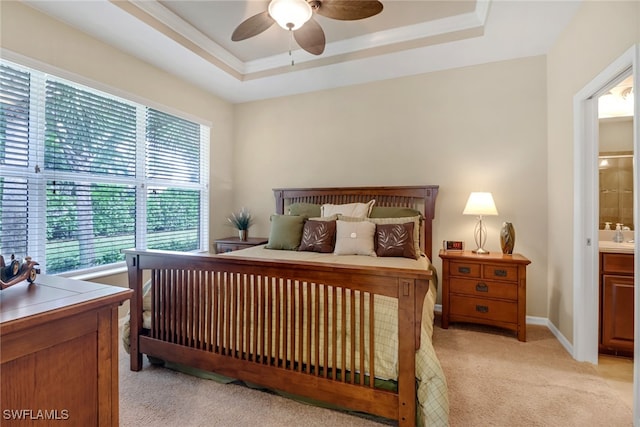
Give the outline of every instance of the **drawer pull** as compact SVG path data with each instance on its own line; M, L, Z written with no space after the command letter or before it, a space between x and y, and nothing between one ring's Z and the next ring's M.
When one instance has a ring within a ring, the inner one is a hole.
M463 274L467 274L471 273L471 268L469 267L458 267L458 272Z
M488 306L480 305L476 305L476 311L482 313L488 313L489 309Z
M477 283L475 288L477 292L488 292L488 286L487 284L483 282L478 282L480 283Z
M494 270L494 275L498 277L506 277L507 275L507 271L502 269L498 269Z

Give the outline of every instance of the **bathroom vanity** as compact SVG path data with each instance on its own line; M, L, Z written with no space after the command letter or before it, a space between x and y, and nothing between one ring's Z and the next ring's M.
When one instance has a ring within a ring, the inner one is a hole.
M599 352L604 353L628 356L633 355L634 338L634 243L619 243L600 241L600 305L599 328Z

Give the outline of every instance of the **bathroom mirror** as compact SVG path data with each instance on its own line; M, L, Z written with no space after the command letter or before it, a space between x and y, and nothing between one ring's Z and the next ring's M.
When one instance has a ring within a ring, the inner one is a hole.
M633 117L617 117L599 119L599 142L600 146L599 161L599 195L600 229L605 229L606 222L611 223L611 229L615 229L616 223L622 223L625 227L634 228L633 219L633 128Z

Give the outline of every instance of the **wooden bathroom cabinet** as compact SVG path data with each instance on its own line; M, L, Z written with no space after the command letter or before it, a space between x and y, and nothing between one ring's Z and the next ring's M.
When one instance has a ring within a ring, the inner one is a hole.
M603 353L625 355L633 355L634 342L634 254L628 253L616 253L600 252L600 319L599 350Z

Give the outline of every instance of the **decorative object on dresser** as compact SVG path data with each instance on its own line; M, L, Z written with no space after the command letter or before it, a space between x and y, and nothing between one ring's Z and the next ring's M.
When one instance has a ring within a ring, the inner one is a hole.
M497 215L498 213L491 193L487 192L472 192L469 197L463 211L463 215L474 215L478 216L478 221L474 229L474 237L477 248L472 252L479 254L486 254L490 253L483 247L486 241L487 232L486 227L483 223L483 216L490 215Z
M634 263L634 253L600 252L600 283L599 352L624 356L632 356L634 348Z
M39 271L39 263L32 260L30 256L26 256L21 263L12 253L8 266L5 263L4 257L0 254L0 290L7 288L26 280L30 283L34 282Z
M462 322L486 324L515 331L520 341L526 341L526 266L531 262L522 255L486 254L479 255L469 251L455 252L441 250L439 255L442 260L442 327L446 330L451 322Z
M125 288L81 281L55 276L39 275L34 283L22 282L3 291L0 297L0 340L2 347L0 354L0 411L3 415L2 426L51 425L54 419L70 425L111 427L119 425L118 368L118 306L130 297L132 291ZM33 411L31 421L14 414L28 415L23 411ZM35 418L36 414L46 412L43 418ZM37 424L36 419L45 421Z
M501 247L503 254L512 254L514 249L515 241L515 230L512 223L508 222L503 222L503 224L500 233L500 239Z
M238 237L225 237L227 238L219 239L215 240L214 244L215 252L219 254L238 250L267 243L268 239L263 237L245 238L247 239L242 240Z
M239 239L243 241L247 240L248 234L247 236L248 230L253 223L253 219L251 214L247 209L243 207L239 212L235 212L230 215L227 219L234 228L238 230Z

